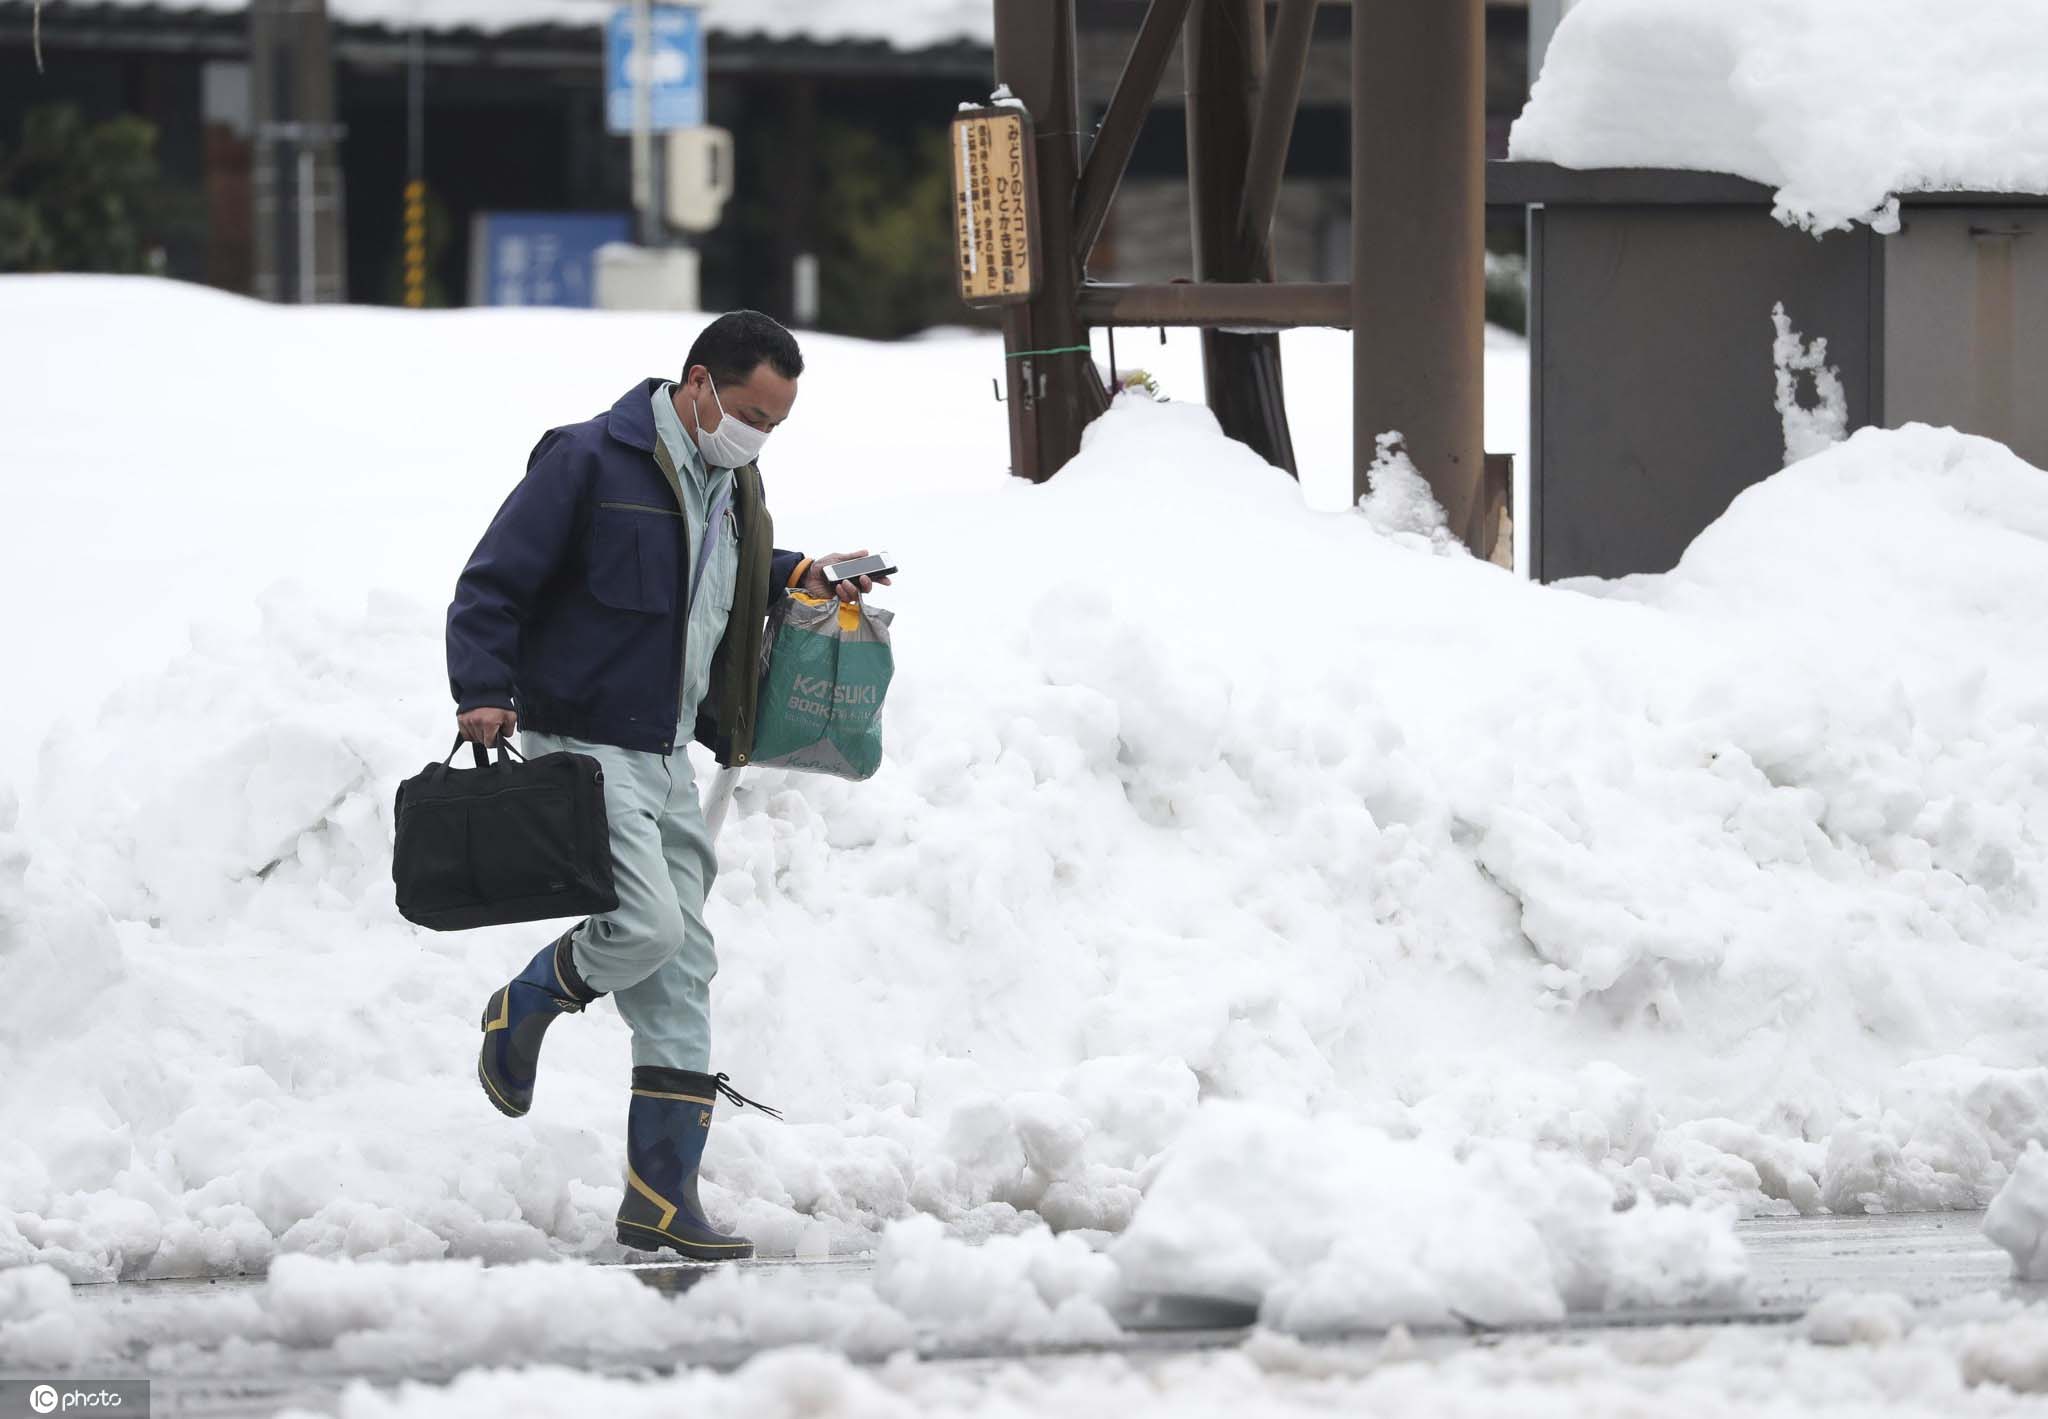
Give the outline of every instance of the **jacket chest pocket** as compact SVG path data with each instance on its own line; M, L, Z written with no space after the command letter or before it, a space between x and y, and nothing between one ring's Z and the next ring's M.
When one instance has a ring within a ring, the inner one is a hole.
M593 512L587 550L587 575L590 592L599 602L618 609L650 613L670 613L675 607L678 547L683 521L679 513L649 504L602 502Z
M727 618L735 601L739 555L739 540L734 516L729 509L722 517L718 547L720 553L716 571L716 585L707 585L706 590L718 612L718 619L721 626Z

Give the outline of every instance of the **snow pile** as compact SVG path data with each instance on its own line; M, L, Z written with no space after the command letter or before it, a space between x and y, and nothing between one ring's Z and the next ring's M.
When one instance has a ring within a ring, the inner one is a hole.
M950 1236L934 1217L916 1216L889 1225L877 1254L876 1294L911 1320L956 1342L1067 1343L1113 1338L1119 1331L1108 1307L1120 1290L1117 1267L1075 1235L1055 1236L1044 1230L994 1237L972 1248Z
M1746 1265L1727 1210L1709 1212L1647 1203L1616 1212L1612 1188L1586 1163L1516 1144L1482 1144L1461 1158L1429 1141L1395 1138L1342 1116L1301 1119L1219 1104L1176 1145L1129 1228L1112 1249L1129 1288L1141 1292L1210 1296L1257 1304L1263 1323L1296 1333L1399 1325L1509 1324L1559 1320L1572 1311L1738 1302L1745 1287Z
M1962 1376L1972 1385L1996 1385L2025 1394L2048 1393L2048 1318L2039 1306L2021 1314L1969 1330L1960 1355Z
M1717 0L1578 0L1556 31L1528 104L1510 133L1510 157L1577 167L1660 167L1728 172L1775 187L1779 218L1819 232L1873 219L1882 231L1896 229L1896 192L1949 189L2048 192L2048 81L2035 57L2048 51L2048 8L2034 3L1929 4L1922 0Z
M1989 1208L1984 1221L1984 1233L2012 1256L2014 1274L2024 1280L2048 1282L2048 1153L2037 1143L2032 1143Z
M1814 1343L1833 1345L1883 1345L1898 1341L1914 1328L1917 1318L1912 1302L1895 1292L1859 1292L1847 1290L1831 1292L1814 1303L1800 1320L1800 1332Z
M1194 405L1121 397L1062 475L1039 488L1007 478L992 340L950 337L886 347L809 336L803 397L766 470L783 546L887 546L902 562L885 769L868 784L749 772L719 844L714 1065L791 1121L722 1109L705 1160L706 1207L777 1256L872 1251L888 1222L923 1213L986 1252L928 1265L929 1227L884 1239L893 1322L1078 1335L1101 1323L1112 1263L1038 1230L1120 1232L1155 1284L1222 1284L1299 1326L1715 1296L1735 1282L1723 1228L1693 1202L1788 1210L1984 1205L2048 1124L2043 928L2048 925L2048 480L1995 444L1928 428L1862 432L1743 495L1669 576L1541 589L1347 511L1320 514ZM0 944L14 1003L0 1058L0 1266L43 1262L76 1279L257 1270L287 1254L413 1262L616 1258L629 1047L604 1005L551 1030L533 1113L513 1122L488 1109L473 1076L479 1006L547 931L417 932L391 908L391 790L449 743L441 619L454 576L541 427L601 410L639 372L674 369L695 320L600 313L277 311L151 282L0 279L0 392L14 455L0 468L0 596L37 611L0 626L0 660L37 669L0 742L16 805L0 812ZM1399 1206L1451 1190L1520 1261L1474 1268L1438 1225L1388 1248L1342 1194ZM1221 1254L1196 1245L1188 1218L1235 1216L1277 1186L1324 1231L1269 1218ZM928 394L927 417L871 437L877 379ZM1298 359L1306 422L1348 371ZM1317 1259L1322 1247L1372 1267L1370 1288ZM1301 1163L1277 1182L1242 1132ZM105 395L113 355L153 376ZM1212 555L1235 570L1213 583L1176 569Z
M807 1291L766 1286L759 1275L735 1270L718 1271L677 1293L648 1284L629 1270L537 1261L488 1268L473 1260L429 1265L341 1260L295 1255L278 1258L261 1285L233 1298L237 1306L188 1306L174 1324L167 1316L155 1322L186 1365L205 1365L211 1350L224 1368L290 1364L288 1357L259 1349L320 1350L348 1368L466 1367L508 1362L599 1365L659 1363L683 1350L729 1345L735 1349L815 1342L858 1357L876 1358L909 1346L933 1327L890 1307L867 1286L839 1281ZM960 1258L971 1258L972 1249L955 1240L950 1247Z
M0 1355L9 1367L69 1368L106 1349L107 1339L101 1326L76 1302L71 1285L63 1274L49 1266L33 1265L0 1269Z

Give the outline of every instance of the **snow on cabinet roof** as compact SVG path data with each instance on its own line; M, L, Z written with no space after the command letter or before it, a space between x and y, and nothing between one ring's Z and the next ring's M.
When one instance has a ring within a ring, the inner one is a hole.
M1868 220L1884 231L1897 223L1893 193L1942 190L2048 192L2048 5L2036 1L1948 5L1902 0L1578 0L1555 33L1528 105L1510 133L1510 157L1575 167L1659 167L1727 172L1777 187L1779 217L1818 232Z
M822 41L882 41L907 51L957 41L987 44L992 41L991 7L986 0L700 0L707 27L714 33ZM336 23L408 27L416 22L435 30L474 29L493 32L533 25L600 27L620 0L328 0L329 15ZM222 13L244 12L248 0L55 0L65 9L121 8Z

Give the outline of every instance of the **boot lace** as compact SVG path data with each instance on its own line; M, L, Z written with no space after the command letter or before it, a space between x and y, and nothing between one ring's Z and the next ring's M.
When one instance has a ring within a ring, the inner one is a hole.
M715 1075L715 1081L718 1092L738 1106L750 1106L775 1119L782 1120L782 1113L777 1109L746 1097L730 1086L728 1082L729 1076L723 1073Z

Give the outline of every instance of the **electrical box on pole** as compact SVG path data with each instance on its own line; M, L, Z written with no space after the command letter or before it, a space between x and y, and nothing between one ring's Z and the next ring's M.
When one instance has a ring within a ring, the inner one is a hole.
M694 127L668 134L665 143L664 209L669 225L688 232L705 232L717 227L733 189L734 143L732 132L716 127Z

